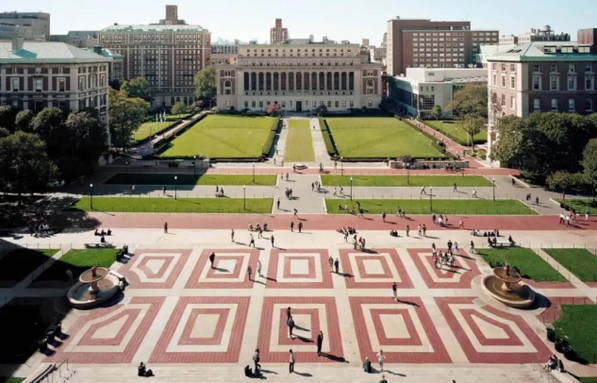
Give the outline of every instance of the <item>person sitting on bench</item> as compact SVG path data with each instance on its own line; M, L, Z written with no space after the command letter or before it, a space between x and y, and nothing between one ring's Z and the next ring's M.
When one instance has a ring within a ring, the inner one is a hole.
M515 244L514 240L513 239L511 235L510 237L509 235L508 240L511 246L514 246Z
M102 229L100 233L101 236L105 236L105 234L106 234L104 230Z
M94 235L95 236L100 236L99 229L96 229Z
M492 241L494 248L497 244L497 238L495 237L494 236Z
M372 373L373 371L371 362L367 356L363 365L363 370L367 373Z
M493 247L493 242L492 244L491 238L488 237L487 240L489 247Z
M268 227L267 223L264 223L263 227L263 231L267 232L268 231Z
M251 377L253 376L251 368L249 365L246 365L244 369L244 373L246 377Z
M153 372L151 369L147 369L144 363L142 362L141 362L138 368L138 376L143 377L150 377L154 376Z
M112 232L109 228L107 231L107 236L111 236Z
M101 244L106 243L105 237L103 233L101 236L100 242L103 243Z

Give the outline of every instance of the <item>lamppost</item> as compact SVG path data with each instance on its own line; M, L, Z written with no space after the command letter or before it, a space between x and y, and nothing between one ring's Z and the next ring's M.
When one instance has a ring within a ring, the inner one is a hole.
M341 176L344 176L343 163L343 157L340 158L341 162Z
M255 183L255 165L254 163L252 167L253 171L252 176L253 180L252 181L254 185Z
M428 188L430 189L430 194L429 192L430 200L430 209L432 213L433 211L433 207L432 203L433 191L432 187Z
M195 154L193 164L193 172L195 176L196 174L196 163L197 157Z
M353 177L351 177L350 180L350 199L352 202L353 198Z
M493 200L495 203L495 178L492 178L492 186Z
M93 183L90 183L89 188L90 186L90 209L93 210Z
M126 169L126 173L128 173L128 167L129 163L127 160L125 163Z
M246 210L246 186L243 186L243 210Z
M174 188L175 194L175 201L177 198L177 176L174 176L175 184L175 190Z
M407 185L410 185L410 181L409 174L410 172L409 169L410 171L409 167L406 168L407 172Z

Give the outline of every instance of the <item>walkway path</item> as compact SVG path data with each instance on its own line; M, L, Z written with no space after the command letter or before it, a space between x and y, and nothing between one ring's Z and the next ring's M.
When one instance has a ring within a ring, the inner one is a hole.
M322 129L319 123L319 119L315 117L316 118L310 118L310 127L312 130L312 134L313 147L315 155L315 160L316 166L313 170L317 170L320 163L324 165L324 167L329 167L333 166L333 161L331 161L324 142ZM315 128L313 131L312 127L314 126Z
M279 133L275 147L275 149L272 160L267 163L271 166L274 162L273 159L275 159L275 166L282 166L284 159L286 147L287 138L288 134L288 121L287 117L282 119L283 124L282 128Z

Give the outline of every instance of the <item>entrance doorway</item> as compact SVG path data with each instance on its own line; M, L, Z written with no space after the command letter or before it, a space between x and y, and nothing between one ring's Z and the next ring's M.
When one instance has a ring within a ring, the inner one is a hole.
M302 101L296 101L296 112L302 112Z

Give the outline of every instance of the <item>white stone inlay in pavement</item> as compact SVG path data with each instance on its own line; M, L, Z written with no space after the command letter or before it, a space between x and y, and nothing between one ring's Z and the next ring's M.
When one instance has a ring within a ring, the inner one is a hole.
M280 312L285 311L289 304L274 304L273 308L270 345L270 352L288 352L289 346L287 345L280 345L279 339L280 317ZM289 305L294 309L317 309L319 317L319 328L324 334L324 341L322 345L322 351L325 352L330 351L327 333L327 316L324 304L310 304L295 304ZM292 349L301 352L313 352L315 344L313 343L305 343L305 345L292 346ZM295 324L300 327L305 327L311 330L312 323L304 323L298 320L301 317L307 315L302 315L296 314ZM287 326L284 322L284 327L287 332ZM315 342L315 338L311 340Z
M213 314L199 313L195 318L192 329L191 334L191 338L211 338L215 336L216 332L217 325L221 315Z

